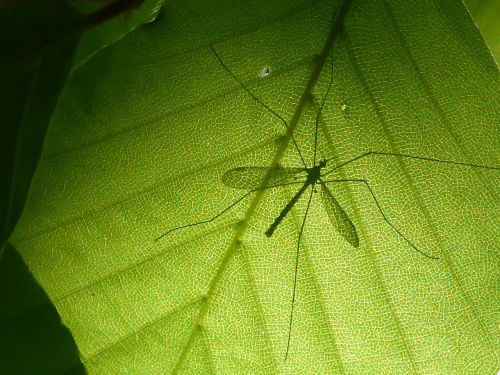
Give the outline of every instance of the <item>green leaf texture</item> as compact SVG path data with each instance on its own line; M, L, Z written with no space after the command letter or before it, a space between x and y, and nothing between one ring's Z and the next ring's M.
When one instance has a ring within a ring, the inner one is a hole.
M26 207L10 240L58 310L64 324L71 330L88 373L164 374L168 373L267 374L279 373L422 374L495 374L499 368L498 289L498 170L386 156L367 156L336 170L329 178L367 180L386 216L420 250L439 259L428 259L417 252L385 222L365 183L329 183L329 189L355 224L361 245L355 249L334 230L318 194L314 194L301 241L289 353L286 359L298 237L307 203L306 192L269 239L263 234L298 188L294 185L265 190L252 214L246 214L252 194L212 222L174 231L158 241L153 240L172 228L209 219L246 193L224 185L220 178L230 169L242 166L268 166L282 148L285 124L248 93L252 94L288 122L293 117L332 26L332 17L340 6L340 1L167 1L156 20L133 31L77 68L70 77L53 114ZM499 72L463 5L455 1L354 1L293 135L308 166L312 166L317 113L333 80L318 122L317 152L331 168L370 151L407 154L494 167L498 166ZM304 167L292 141L278 162L284 167ZM223 68L210 46L243 84L244 88ZM258 75L266 65L272 70L264 79Z
M84 33L73 58L73 67L82 63L98 50L109 46L135 28L143 23L150 22L155 18L162 2L161 0L145 0L133 8L90 29ZM102 3L96 3L89 2L85 3L75 3L74 5L82 12L89 14L101 7Z
M468 9L497 63L497 65L500 61L500 24L498 20L500 16L500 2L493 0L466 0L464 2Z

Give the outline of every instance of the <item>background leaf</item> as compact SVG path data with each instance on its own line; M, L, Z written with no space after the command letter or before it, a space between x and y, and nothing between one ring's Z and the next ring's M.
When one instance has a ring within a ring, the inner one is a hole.
M67 5L51 3L46 5L36 4L24 4L17 7L0 6L0 35L2 47L2 55L0 59L0 104L3 125L0 130L1 170L2 178L0 208L0 224L2 231L0 242L2 246L9 236L22 210L28 191L32 175L41 152L43 138L59 94L64 84L78 36L69 39L59 45L46 49L38 56L29 55L30 49L49 40L70 25L80 20L80 15Z
M292 116L331 26L331 18L339 3L323 2L168 2L155 22L138 28L112 46L101 51L72 73L53 116L25 210L11 240L72 331L88 373L167 373L171 372L260 373L290 372L323 373L494 373L498 368L498 305L495 284L497 272L498 194L497 171L371 156L338 171L337 178L362 178L368 180L390 220L423 250L441 258L433 262L415 252L383 221L367 189L359 184L331 184L332 192L352 218L360 236L360 248L354 249L334 231L316 196L301 243L296 303L289 358L283 363L288 331L296 242L306 202L302 199L269 240L263 234L295 190L275 189L264 196L236 250L228 247L249 200L211 224L179 231L157 243L152 240L170 228L208 218L241 196L241 191L224 186L219 178L230 168L245 165L268 166L285 130L283 124L256 101L224 70L209 47L210 42L224 62L254 94L287 120ZM354 2L341 35L294 135L307 163L311 164L317 104L327 91L333 62L333 86L322 113L318 149L334 166L370 150L396 152L496 166L499 73L465 8L453 1L404 3L390 1ZM291 146L280 163L287 166L301 166L297 153ZM267 64L273 73L264 80L257 73Z
M2 374L37 374L41 373L52 374L86 374L85 369L79 357L79 353L71 333L61 322L60 316L42 288L36 282L16 250L10 244L4 247L0 264L0 294L2 303L0 305L0 367Z
M152 21L156 16L162 1L160 0L145 0L136 7L105 22L89 30L83 34L73 60L73 66L77 66L85 61L98 50L106 47L114 43L136 27L144 23ZM103 5L98 3L74 3L75 7L86 14L89 14Z
M471 15L475 21L485 41L497 63L500 61L500 41L499 37L500 33L500 25L498 21L500 14L500 2L493 0L468 0L464 1Z
M59 373L74 374L86 373L71 334L61 322L59 315L43 289L32 276L14 246L5 243L22 212L30 184L40 156L45 133L59 95L70 69L75 48L80 41L77 54L80 58L98 46L93 41L97 32L101 37L98 42L114 40L109 35L117 36L116 29L122 31L124 27L113 21L99 29L87 33L81 42L78 33L57 43L50 43L64 35L83 19L82 15L66 4L53 2L35 2L0 4L0 36L2 53L0 59L0 102L2 125L0 129L0 174L2 178L0 206L0 227L2 228L0 246L0 373L5 374ZM131 27L141 21L136 13L126 26ZM143 17L146 6L152 7L146 3L141 9Z
M52 3L48 4L24 4L13 8L0 4L0 43L2 50L0 61L0 109L1 117L0 138L0 174L2 183L0 189L0 232L0 374L63 373L81 374L85 372L76 346L71 334L61 321L57 311L29 271L14 247L6 243L23 209L33 174L40 156L45 132L70 66L72 53L78 40L77 36L44 51L37 56L31 56L32 48L38 43L42 43L73 23L79 20L79 14L64 4ZM30 52L28 58L20 58L26 50ZM42 308L33 310L33 306Z

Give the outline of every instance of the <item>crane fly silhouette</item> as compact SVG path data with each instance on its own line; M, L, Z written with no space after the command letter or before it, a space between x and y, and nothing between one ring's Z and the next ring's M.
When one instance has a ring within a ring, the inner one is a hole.
M288 356L291 340L300 252L300 244L316 185L320 185L322 203L332 226L352 247L359 248L360 240L355 225L346 212L332 194L327 185L329 183L356 183L365 186L370 194L383 220L414 250L428 259L437 260L437 256L430 255L422 251L399 230L387 217L374 191L366 179L327 179L327 177L339 169L367 157L392 157L461 166L500 170L500 168L447 160L398 153L370 151L335 166L323 173L328 163L328 159L322 158L317 163L317 151L318 129L321 114L333 83L333 57L332 59L329 85L316 114L314 140L313 165L309 168L292 133L291 141L304 166L290 168L278 167L268 185L262 188L261 183L269 167L249 166L243 166L231 169L224 173L221 179L227 187L249 190L245 194L218 213L209 219L172 228L155 239L156 242L172 232L212 222L227 212L251 194L261 189L272 189L285 186L302 185L292 198L281 211L265 232L266 237L271 237L277 229L279 225L309 187L311 187L297 240L295 259L295 267L288 333L285 355L285 362ZM249 90L241 80L228 68L212 45L209 46L211 50L224 70L238 83L245 92L271 114L277 118L288 128L288 124L286 120ZM300 176L304 176L305 181L297 181Z

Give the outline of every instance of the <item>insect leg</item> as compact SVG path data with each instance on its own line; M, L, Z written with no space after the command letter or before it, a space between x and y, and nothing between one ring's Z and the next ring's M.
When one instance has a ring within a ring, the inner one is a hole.
M195 226L212 222L235 206L245 198L252 193L257 191L261 188L257 188L249 191L241 197L239 198L227 207L217 214L209 219L189 224L184 225L177 227L171 229L161 235L154 240L156 242L171 233L175 231ZM290 185L303 184L303 182L292 182L288 183L270 186L264 188L264 190L273 188L281 186L286 186Z
M292 301L290 317L288 338L285 356L285 362L288 356L291 338L291 334L293 321L293 315L294 307L296 292L296 288L298 272L299 256L300 246L300 242L303 232L311 202L313 194L314 188L313 187L310 194L305 214L302 223L297 242L296 258L295 263L294 283L292 297Z
M450 164L462 166L467 166L471 167L482 168L492 170L500 170L500 167L494 167L481 165L477 164L453 161L434 158L417 156L406 154L383 152L369 151L354 158L338 165L321 175L325 176L340 168L359 160L368 156L386 156L406 158L417 160L428 161L440 163Z
M209 44L210 48L215 55L221 65L238 83L248 94L251 97L258 103L264 107L268 111L277 118L283 123L286 129L288 129L288 124L286 120L276 112L267 105L248 89L243 83L225 64L221 58L216 51L212 44ZM297 152L305 167L307 166L298 146L298 145L292 133L291 138Z
M340 179L336 180L322 181L325 183L337 183L346 182L363 183L368 189L378 209L379 210L384 221L392 227L411 247L418 252L428 258L433 259L439 259L438 257L432 256L425 253L419 249L395 226L388 220L374 192L370 186L367 180L361 179Z
M316 165L317 149L317 141L319 124L321 115L328 96L332 87L333 83L334 73L333 75L334 69L334 60L332 55L331 60L332 58L331 68L330 81L327 90L323 99L316 117L315 124L315 138L314 147L313 164Z
M157 242L158 241L169 234L175 231L203 224L209 223L213 221L228 211L240 202L250 194L256 190L251 190L238 199L230 205L220 212L211 218L206 220L204 220L197 222L176 227L169 230L158 237L153 241Z

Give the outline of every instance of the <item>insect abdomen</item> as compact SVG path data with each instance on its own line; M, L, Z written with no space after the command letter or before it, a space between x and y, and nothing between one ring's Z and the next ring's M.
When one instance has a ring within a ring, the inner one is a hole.
M284 218L300 197L309 185L310 184L305 184L295 195L287 204L283 209L279 215L271 225L267 231L266 230L265 234L267 237L271 237L279 224L281 223Z

